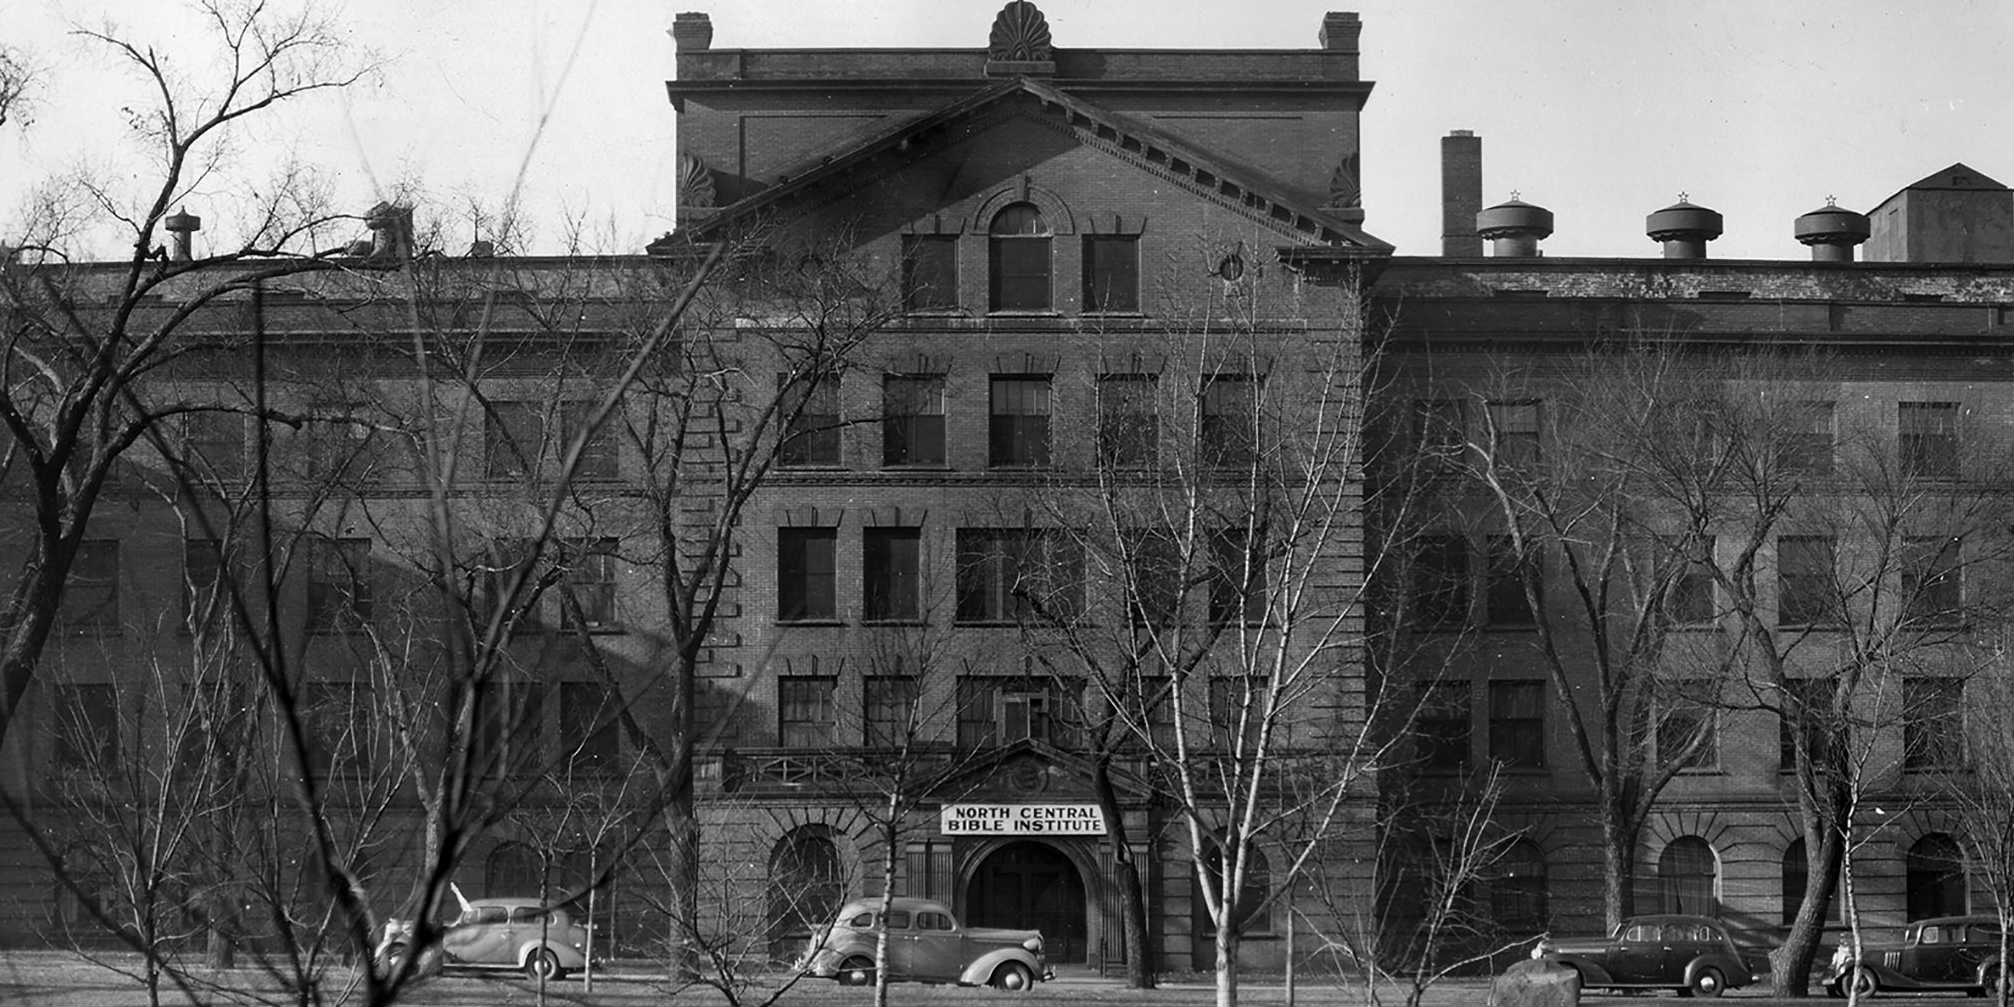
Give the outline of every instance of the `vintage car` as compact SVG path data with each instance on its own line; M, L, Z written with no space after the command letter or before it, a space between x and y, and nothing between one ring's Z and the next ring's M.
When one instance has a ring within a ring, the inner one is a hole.
M587 927L573 920L565 908L549 907L532 897L462 900L462 912L443 932L439 961L422 959L420 971L429 972L437 966L490 970L522 970L532 977L556 980L586 964L590 941ZM376 955L380 962L393 963L406 953L411 942L412 921L393 918L387 921Z
M1054 978L1044 959L1043 938L1038 930L963 927L944 903L913 897L895 897L881 918L881 899L854 900L841 907L833 923L812 934L800 966L807 975L834 979L842 985L874 984L877 934L886 925L889 979L992 987L1008 990L1028 990L1036 981Z
M1583 988L1646 989L1669 988L1684 996L1716 997L1726 990L1743 987L1755 981L1754 971L1722 922L1714 918L1686 915L1650 915L1628 918L1608 937L1540 939L1530 957L1551 961L1577 971Z
M1825 982L1828 995L1844 998L1851 983L1860 998L1884 991L1922 991L1947 990L1990 995L1996 984L2013 984L2000 958L2001 927L1994 916L1975 915L1929 918L1908 923L1899 942L1862 939L1859 961L1854 960L1849 937L1843 937L1832 957Z

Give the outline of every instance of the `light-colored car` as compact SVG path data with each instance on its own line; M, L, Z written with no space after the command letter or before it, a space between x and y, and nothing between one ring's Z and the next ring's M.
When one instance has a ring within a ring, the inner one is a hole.
M1534 959L1550 960L1579 973L1582 988L1645 989L1674 989L1683 997L1718 997L1723 991L1750 985L1756 977L1748 957L1735 945L1722 921L1708 917L1685 915L1652 915L1627 918L1607 937L1541 939L1531 952Z
M1054 978L1044 958L1042 935L1036 930L964 927L942 902L912 897L894 897L883 919L880 899L855 900L842 906L833 923L812 935L801 965L806 975L832 979L844 985L874 984L877 935L884 924L888 935L887 956L890 979L1026 990L1038 981Z
M464 901L461 914L447 926L441 940L442 966L497 970L522 970L532 976L555 980L586 965L590 941L587 927L573 920L565 908L549 907L532 898L499 898ZM376 954L380 962L392 962L407 952L412 936L412 921L389 919ZM422 971L431 971L429 962L422 960Z

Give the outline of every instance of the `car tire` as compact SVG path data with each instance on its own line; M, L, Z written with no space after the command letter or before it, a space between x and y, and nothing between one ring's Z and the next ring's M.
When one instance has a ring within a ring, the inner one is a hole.
M1717 969L1710 967L1703 967L1694 974L1685 989L1681 991L1681 995L1690 997L1711 998L1719 997L1725 991L1725 979Z
M1876 995L1880 990L1880 985L1878 979L1872 970L1864 966L1858 966L1851 977L1852 991L1856 998L1867 998Z
M1840 980L1835 980L1824 985L1824 989L1828 998L1835 999L1845 999L1846 993L1844 982Z
M1026 966L1018 962L1007 962L997 968L990 979L988 985L995 989L1016 992L1024 992L1033 987L1033 974Z
M875 984L875 969L872 960L856 955L843 961L834 975L839 985L850 986L871 986Z
M556 981L564 977L564 971L556 954L549 948L541 947L532 952L525 962L524 968L528 976L537 979L543 978L548 981Z

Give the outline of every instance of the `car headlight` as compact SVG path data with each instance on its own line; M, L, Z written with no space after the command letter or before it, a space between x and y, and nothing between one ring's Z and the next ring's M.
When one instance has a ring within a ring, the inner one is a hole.
M1530 953L1530 958L1535 959L1541 958L1546 953L1542 943L1534 945Z
M1022 946L1031 953L1040 954L1043 948L1042 937L1036 936L1027 939L1022 942Z

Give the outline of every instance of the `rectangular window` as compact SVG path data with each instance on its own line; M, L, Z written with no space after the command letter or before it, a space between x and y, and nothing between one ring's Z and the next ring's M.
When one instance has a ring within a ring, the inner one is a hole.
M1494 450L1494 460L1497 465L1514 468L1532 466L1540 461L1540 404L1536 401L1496 401L1487 404Z
M1712 622L1719 611L1712 568L1706 562L1681 560L1679 569L1674 572L1665 597L1665 611L1673 624L1688 626L1700 625ZM1699 545L1700 555L1713 555L1714 541L1708 537Z
M369 571L370 539L328 539L312 537L302 541L308 551L306 597L307 627L311 632L342 632L356 629L369 622L372 614L373 599Z
M777 581L778 615L779 621L829 621L837 619L836 588L836 529L828 527L778 529Z
M245 457L246 450L245 417L237 412L213 411L187 413L185 445L190 455L186 460L198 472L225 483L242 481L246 470Z
M1717 707L1720 681L1710 678L1691 678L1661 681L1660 710L1655 732L1660 765L1678 764L1680 768L1711 769L1718 765ZM1688 757L1686 752L1696 739L1698 746Z
M565 770L607 771L617 768L620 748L618 699L609 687L599 682L565 682L560 685L559 727Z
M1045 312L1052 309L1051 258L1051 239L1047 235L1018 234L1009 236L995 236L990 239L991 296L990 311L1030 311Z
M1228 466L1249 465L1256 459L1259 447L1259 380L1253 375L1219 375L1209 379L1203 388L1199 430L1200 446L1203 464Z
M97 632L116 632L120 627L120 544L117 540L89 539L79 542L72 560L69 576L64 586L59 613L64 625L73 630Z
M864 743L870 747L895 747L907 744L921 731L922 725L917 722L918 685L915 677L900 675L870 675L863 682L865 713Z
M1010 744L1027 738L1066 747L1072 745L1076 736L1076 704L1081 698L1070 681L1036 677L962 676L957 679L958 722L957 737L959 747L968 749Z
M1467 458L1469 432L1468 401L1459 399L1422 399L1415 402L1415 437L1423 462L1438 468L1451 468L1462 464Z
M1422 630L1459 628L1466 624L1469 614L1469 548L1463 535L1423 535L1414 554L1410 579L1412 620Z
M1835 589L1834 571L1835 543L1830 536L1780 536L1777 543L1778 579L1778 624L1782 626L1802 626L1825 625L1837 622L1840 616L1838 593Z
M1904 475L1926 479L1953 479L1959 475L1958 403L1946 402L1902 402L1898 404L1899 460Z
M1090 312L1138 312L1140 303L1139 278L1139 244L1137 236L1094 235L1085 237L1083 253L1085 311Z
M1180 547L1171 533L1160 529L1139 529L1127 532L1125 536L1129 604L1133 625L1160 628L1173 625L1179 615L1185 594L1184 588L1186 576Z
M914 621L922 618L921 597L921 529L912 527L878 527L866 529L863 534L863 618L867 621Z
M994 376L990 382L989 446L990 465L994 467L1044 467L1050 463L1051 378L1047 376Z
M1783 467L1791 474L1818 476L1830 475L1834 469L1835 445L1835 404L1829 401L1812 401L1795 404L1785 429L1781 460Z
M1489 745L1491 758L1513 768L1538 768L1544 766L1544 715L1546 682L1542 681L1497 681L1489 683Z
M471 757L475 765L492 775L520 777L538 774L544 770L542 736L543 732L544 686L537 682L507 680L497 683L478 683L476 693L475 732Z
M618 624L616 608L617 540L612 538L587 540L575 539L562 542L561 557L565 564L561 596L562 622L566 628L610 629Z
M382 471L387 463L372 454L373 443L378 440L370 424L363 419L369 408L366 404L357 402L320 403L311 410L318 418L309 422L303 432L306 448L305 466L301 473L305 478L344 480L367 479Z
M1901 585L1905 621L1911 626L1918 628L1952 627L1963 623L1963 596L1960 559L1961 541L1955 537L1936 536L1932 537L1906 537L1903 543Z
M1144 725L1152 745L1161 750L1173 750L1175 743L1175 720L1177 712L1171 677L1146 675L1131 680L1137 684L1138 691L1132 709L1144 711Z
M959 306L957 255L958 235L904 235L902 241L902 291L905 311L953 310Z
M1462 769L1468 764L1472 737L1471 684L1459 681L1442 681L1427 684L1421 696L1417 719L1416 737L1422 766L1429 769Z
M1235 620L1247 626L1263 625L1267 613L1268 585L1266 574L1267 560L1265 543L1248 546L1249 528L1219 529L1211 538L1212 562L1209 608L1209 617L1213 625L1227 625Z
M1243 750L1250 753L1261 739L1264 730L1267 701L1264 678L1256 677L1219 677L1209 678L1210 717L1212 728L1212 746L1229 751L1241 724Z
M1964 680L1959 678L1916 676L1907 676L1903 684L1904 763L1905 769L1918 771L1959 769L1965 766L1964 719Z
M544 408L540 402L495 400L490 403L485 424L485 476L490 479L522 479L535 472L544 448Z
M1535 617L1526 589L1528 573L1534 573L1534 563L1518 557L1513 537L1505 535L1488 536L1488 574L1485 607L1487 623L1493 627L1521 627L1534 625ZM1532 577L1533 589L1542 589L1542 581Z
M1805 749L1819 762L1825 761L1832 730L1831 706L1833 695L1833 685L1830 679L1791 679L1785 682L1785 693L1780 701L1779 734L1779 764L1781 772L1789 772L1795 769L1798 738L1801 734Z
M1006 623L1032 619L1043 621L1066 619L1081 614L1083 607L1083 556L1077 542L1066 531L1051 529L958 529L957 534L957 621L964 623Z
M230 597L220 590L223 564L220 543L212 538L184 541L183 614L183 630L192 632L199 627L222 624L211 619L228 620L230 616Z
M945 378L941 375L889 375L884 379L883 464L889 467L916 466L940 466L946 464L945 419Z
M1098 463L1113 468L1149 468L1157 463L1159 425L1156 407L1156 376L1151 374L1108 374L1099 377L1097 387L1099 411L1098 440Z
M787 467L830 467L840 465L840 399L837 379L828 377L805 384L807 379L784 385L780 404L781 437L776 464Z
M600 403L591 401L571 400L562 404L562 440L554 450L564 450L571 445L574 438L586 434L575 476L587 480L605 480L617 478L619 472L617 444L612 425L618 421L615 412L601 426L588 432L589 422Z
M104 772L114 770L120 750L120 731L116 688L110 684L58 685L53 691L53 764L61 768Z
M830 748L835 742L836 713L834 702L836 678L819 676L787 676L778 679L778 738L780 746L792 748Z

